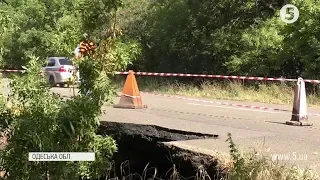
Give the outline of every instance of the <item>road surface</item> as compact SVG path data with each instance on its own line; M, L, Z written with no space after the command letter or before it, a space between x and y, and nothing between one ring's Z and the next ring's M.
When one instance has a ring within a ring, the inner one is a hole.
M143 102L149 108L145 109L119 109L108 106L102 107L108 112L101 117L103 121L123 122L145 124L152 124L175 129L197 132L217 134L221 137L215 141L213 139L172 142L174 145L207 153L222 152L228 153L227 133L231 133L235 142L241 149L262 151L271 158L277 155L282 156L287 159L282 162L298 165L303 168L308 167L320 172L320 116L308 116L315 125L308 127L300 127L285 125L284 123L290 119L292 106L278 105L244 102L238 102L196 98L190 99L186 99L167 97L145 93L141 93ZM254 105L275 108L288 109L289 112L274 111L268 110L260 110L222 105L216 102L225 102L248 105ZM53 88L53 91L66 96L73 94L68 88ZM308 112L313 114L320 113L320 109L313 108L309 108ZM115 99L115 103L119 102L119 97ZM196 101L193 99L204 100L208 101Z

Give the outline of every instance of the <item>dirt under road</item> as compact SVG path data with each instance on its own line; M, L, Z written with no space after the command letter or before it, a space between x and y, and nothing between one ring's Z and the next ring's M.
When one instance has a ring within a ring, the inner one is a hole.
M114 156L115 166L117 169L113 172L119 176L132 176L135 172L146 176L146 179L155 175L159 178L166 179L170 179L170 176L177 175L178 172L180 177L193 178L197 176L207 176L213 179L220 178L224 173L219 168L217 159L208 155L194 152L163 143L163 142L167 142L179 140L206 139L217 139L219 135L209 134L204 134L200 133L175 130L152 125L142 125L130 123L102 122L102 123L97 134L112 136L116 141L118 145L118 151Z

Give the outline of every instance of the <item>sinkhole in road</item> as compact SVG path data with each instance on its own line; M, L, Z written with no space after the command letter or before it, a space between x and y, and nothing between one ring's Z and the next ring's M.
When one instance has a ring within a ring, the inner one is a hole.
M156 178L167 179L173 179L173 177L178 172L180 176L180 179L189 178L194 179L195 176L204 176L200 174L204 168L206 170L207 174L211 179L215 179L223 175L217 167L217 161L212 157L208 155L193 152L169 145L163 142L179 141L199 139L212 138L218 138L218 135L197 133L177 130L165 128L153 125L145 125L128 123L110 122L103 121L98 130L98 134L103 135L109 135L116 140L118 148L118 152L114 155L113 159L115 163L114 168L109 175L122 179L122 177L131 177L128 179L147 179L151 178L156 174Z

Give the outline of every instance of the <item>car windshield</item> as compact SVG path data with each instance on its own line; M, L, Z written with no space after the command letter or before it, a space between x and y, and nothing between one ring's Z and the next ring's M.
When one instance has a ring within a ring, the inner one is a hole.
M73 62L69 59L59 59L60 66L61 65L69 65L73 66Z

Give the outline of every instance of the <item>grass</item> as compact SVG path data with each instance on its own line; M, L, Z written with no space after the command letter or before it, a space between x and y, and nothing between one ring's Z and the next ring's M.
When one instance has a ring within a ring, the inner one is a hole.
M184 83L181 81L173 81L165 79L161 77L156 78L148 77L136 77L140 91L151 92L179 95L193 97L209 98L221 100L230 100L276 104L292 105L293 101L294 93L294 87L295 83L263 82L249 82L224 80L224 81L219 80L205 81L194 83ZM307 95L307 102L308 106L315 107L320 107L320 96L313 91L313 87L309 88ZM117 84L120 91L124 83L124 78L117 78Z
M314 180L320 178L319 174L311 170L307 169L300 168L296 166L290 166L282 164L278 162L274 162L267 156L262 154L250 152L251 153L243 153L240 159L244 161L235 162L230 170L226 176L225 180L233 180L237 179L242 180Z
M319 174L309 169L304 168L300 168L294 165L290 166L285 165L283 162L272 161L270 157L266 155L263 149L259 151L253 150L252 152L244 151L240 151L233 141L229 132L228 137L231 158L233 162L231 167L226 176L226 180L287 180L314 180L320 178Z
M167 171L170 171L170 180L181 180L185 179L204 180L316 180L320 178L319 175L309 170L301 169L294 167L288 167L280 165L270 162L264 158L259 158L255 157L255 159L246 159L246 161L241 167L236 170L232 167L223 177L217 178L210 178L210 177L206 170L202 165L198 167L196 175L193 177L185 178L180 175L178 170L177 170L175 165ZM130 179L138 179L145 180L145 170L141 175L137 173L131 174L124 177L110 178L111 179L120 179L125 180ZM148 168L148 170L146 165L146 170L155 172L154 173L153 177L148 179L161 179L157 176L157 172L156 168Z

